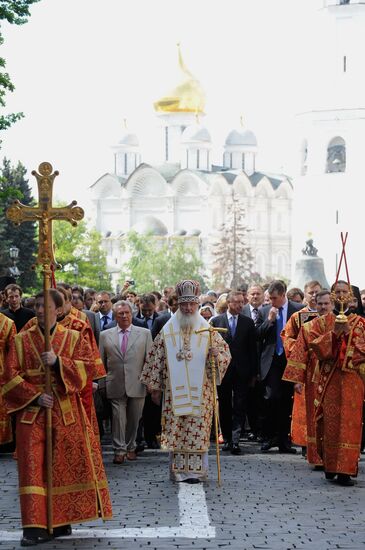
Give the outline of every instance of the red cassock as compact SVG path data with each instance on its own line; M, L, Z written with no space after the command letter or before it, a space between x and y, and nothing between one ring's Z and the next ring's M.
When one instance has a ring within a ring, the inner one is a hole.
M88 417L92 424L95 434L99 435L99 431L93 397L92 382L107 376L92 329L89 322L75 316L69 313L58 323L68 329L75 330L81 333L81 345L88 349L87 353L92 353L93 357L93 362L88 362L88 381L80 393L80 395ZM21 331L22 332L38 324L37 318L35 317L28 321ZM72 308L77 312L77 308Z
M306 336L309 349L313 351L319 361L319 369L314 400L317 450L323 461L325 471L353 475L357 474L360 451L362 427L362 410L364 394L364 387L363 378L365 374L365 319L353 314L348 315L349 334L337 337L334 331L336 317L332 312L311 322L305 327L308 332ZM285 373L285 379L297 382L303 382L303 373L305 373L307 360L307 351L301 346L298 337L298 348L293 350Z
M16 333L16 328L14 322L4 315L0 313L0 390L3 383L3 379L5 359L12 339ZM10 416L8 414L0 392L0 445L3 445L12 442L13 438L11 420Z
M88 373L92 367L93 357L90 348L85 347L80 333L57 324L51 336L51 345L59 360L59 365L52 369L52 389L54 397L54 406L52 410L53 482L53 527L92 520L99 517L106 519L111 518L112 510L107 481L99 445L81 401L80 393L88 381ZM3 396L8 412L16 414L17 449L20 501L23 527L47 527L46 497L47 493L45 455L45 409L36 405L37 397L45 391L45 370L39 355L44 351L44 338L39 326L35 326L15 336L6 361L4 376Z
M294 444L304 447L307 447L307 422L306 399L306 392L304 391L300 394L294 391L294 396L292 413L291 432L291 439ZM299 314L310 310L306 307L297 312L295 312L289 319L281 334L286 356L289 359L299 334L300 328L300 319Z

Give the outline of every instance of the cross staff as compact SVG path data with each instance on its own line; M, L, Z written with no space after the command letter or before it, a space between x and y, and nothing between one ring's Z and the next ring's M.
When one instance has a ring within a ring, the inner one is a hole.
M218 486L222 485L221 484L221 472L220 463L219 440L219 430L218 426L219 422L218 401L217 399L216 378L216 370L215 357L211 352L210 359L211 367L212 371L213 393L214 409L213 407L214 417L215 436L216 446L216 454L218 481ZM210 326L209 327L196 330L195 329L195 333L198 334L204 332L209 332L209 346L210 350L213 346L212 335L215 332L219 332L224 333L228 332L229 329Z
M53 172L52 164L44 162L39 165L39 173L33 170L32 174L37 180L39 200L37 207L26 206L16 199L6 212L6 217L17 226L24 222L39 222L39 246L36 264L42 265L45 316L44 327L45 351L51 351L50 336L49 301L49 290L51 286L52 270L58 266L54 257L52 238L52 221L57 220L67 220L74 226L85 216L82 208L76 206L77 201L72 201L68 206L57 208L52 205L53 184L55 177L59 175L58 171ZM51 535L53 531L52 486L52 412L51 408L46 408L46 457L47 479L47 528ZM45 365L45 392L50 395L52 393L50 368Z
M340 304L340 310L336 318L336 322L344 324L348 322L347 316L345 315L344 310L345 303L347 303L353 299L353 294L349 276L346 253L346 245L348 236L348 232L345 233L341 232L342 250L338 267L335 282L333 286L333 290L331 293L333 300L337 300ZM349 293L347 297L341 296L336 296L336 285L338 281L340 276L340 272L342 264L342 261L344 261L348 286L349 288Z

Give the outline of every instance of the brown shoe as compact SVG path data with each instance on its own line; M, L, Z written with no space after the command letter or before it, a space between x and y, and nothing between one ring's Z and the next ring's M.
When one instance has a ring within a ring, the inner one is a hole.
M137 460L137 455L135 451L128 451L127 454L127 459L131 461L133 461Z
M125 460L125 455L123 454L117 454L114 456L113 463L116 464L123 464Z

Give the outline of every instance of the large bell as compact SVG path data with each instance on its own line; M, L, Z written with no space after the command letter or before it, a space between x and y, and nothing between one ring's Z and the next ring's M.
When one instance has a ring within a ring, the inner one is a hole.
M323 259L317 256L318 250L313 245L313 239L308 239L306 242L306 246L302 251L302 257L296 261L294 276L290 286L292 287L304 289L304 284L312 280L315 280L319 282L323 288L330 289L325 273Z

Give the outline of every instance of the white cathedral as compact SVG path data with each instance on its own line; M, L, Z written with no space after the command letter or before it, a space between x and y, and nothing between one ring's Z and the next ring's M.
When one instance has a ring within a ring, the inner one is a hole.
M96 211L96 229L102 233L103 246L107 253L108 270L115 285L118 281L125 257L120 244L131 229L141 233L150 233L160 238L183 237L199 251L208 275L212 264L211 245L216 238L225 216L227 207L233 199L244 209L246 225L252 230L249 234L249 241L254 257L253 270L264 276L275 275L289 277L291 268L291 217L293 189L289 177L256 171L257 141L253 132L243 127L230 131L223 146L223 162L221 166L212 165L212 141L208 129L200 122L204 117L205 95L198 81L185 66L179 49L179 65L182 77L181 82L170 94L155 102L154 107L160 128L160 140L163 156L160 163L155 165L144 163L140 153L138 136L126 130L118 144L114 146L114 171L101 176L91 187L93 200Z
M103 245L107 253L108 269L116 284L124 258L120 244L132 228L141 233L151 232L161 238L181 237L198 247L208 274L212 261L210 251L233 195L243 207L247 224L252 230L248 236L254 256L254 269L263 276L280 275L295 280L295 274L290 272L310 232L324 261L328 281L334 280L340 249L340 231L349 231L348 252L351 278L355 284L365 288L365 278L362 259L363 231L359 224L363 217L364 207L362 200L364 196L363 173L365 142L365 80L363 76L365 44L365 0L323 0L322 8L314 17L323 17L323 24L331 29L326 35L326 50L321 36L317 41L321 46L311 64L320 63L320 70L313 82L313 102L308 110L298 115L298 148L300 152L297 174L293 174L294 193L289 177L256 171L257 141L253 131L241 128L232 130L223 144L223 166L212 165L212 142L208 129L198 121L204 118L205 96L200 84L185 66L179 52L181 82L172 92L155 103L154 108L160 126L161 162L155 166L142 162L137 135L126 132L114 149L114 171L100 177L91 187L96 213L97 229L103 234ZM296 221L291 230L291 215Z

